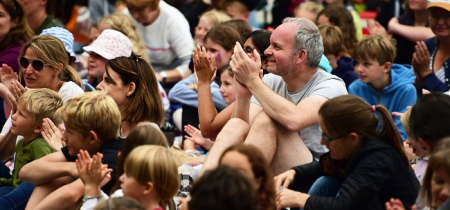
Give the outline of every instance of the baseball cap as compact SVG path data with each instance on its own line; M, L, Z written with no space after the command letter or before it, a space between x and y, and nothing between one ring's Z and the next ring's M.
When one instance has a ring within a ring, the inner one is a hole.
M450 0L429 0L428 2L427 9L431 8L432 7L438 7L444 9L448 11L450 11Z
M79 62L79 61L76 55L73 50L74 38L73 34L66 29L59 27L52 27L47 29L46 29L40 34L42 35L46 34L47 35L51 35L56 37L61 40L64 44L67 52L69 53L71 57L75 59L75 62Z
M115 30L107 29L102 32L94 42L89 46L82 47L84 50L89 53L93 52L109 60L119 57L127 57L131 56L132 52L132 48L133 46L129 38L122 33Z

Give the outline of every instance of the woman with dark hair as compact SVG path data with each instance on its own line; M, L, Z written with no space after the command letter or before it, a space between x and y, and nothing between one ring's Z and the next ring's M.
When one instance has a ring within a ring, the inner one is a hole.
M251 145L238 144L230 147L223 152L219 160L219 166L224 165L243 171L252 180L253 180L257 188L257 204L258 210L273 210L276 208L275 201L275 189L274 185L273 176L270 170L269 165L267 161L259 149Z
M356 45L358 41L357 36L355 25L351 13L344 7L334 5L330 5L326 7L318 14L316 22L317 25L331 24L339 27L344 35L343 40L344 50L343 55L349 57L353 57L353 49L355 45Z
M402 139L392 119L390 112L382 105L371 106L362 99L354 95L344 95L329 100L323 104L319 110L319 128L322 134L321 144L326 146L330 151L320 157L320 162L313 162L309 164L298 166L276 177L276 189L283 187L277 194L277 208L294 207L313 210L318 209L384 209L386 203L391 197L400 198L408 207L415 203L420 185L414 173L404 152ZM377 130L380 120L382 124L381 130ZM289 187L302 192L297 192L287 188Z
M193 186L189 197L181 200L180 210L210 210L212 209L217 210L259 210L257 207L257 197L254 189L254 185L245 174L238 170L225 166L220 166L217 168L207 172L196 181Z

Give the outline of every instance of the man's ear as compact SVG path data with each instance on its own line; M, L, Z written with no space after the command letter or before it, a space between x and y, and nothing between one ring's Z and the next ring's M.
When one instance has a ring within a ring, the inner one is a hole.
M149 194L153 191L154 187L153 183L151 182L147 182L147 183L143 192L144 195L148 195Z
M424 140L424 139L419 137L418 140L425 149L429 151L431 153L433 150L433 145L428 141Z
M88 139L90 144L93 144L97 142L98 141L98 137L96 133L95 132L91 130L90 132L89 130Z
M128 85L127 96L127 97L132 95L136 90L136 84L133 82L132 82Z
M305 61L307 60L307 56L308 54L306 50L304 49L301 50L301 51L297 53L296 58L295 64L296 62L296 64L300 64Z

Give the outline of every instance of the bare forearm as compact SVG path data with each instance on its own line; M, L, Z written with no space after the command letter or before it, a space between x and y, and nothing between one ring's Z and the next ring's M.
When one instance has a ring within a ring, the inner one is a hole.
M411 41L415 42L418 41L422 41L432 37L435 36L434 34L429 27L417 26L410 26L399 24L395 26L395 28L391 31L389 32L396 34L397 34L406 38Z
M165 81L168 82L177 82L181 80L183 75L181 75L179 71L177 69L173 69L171 70L164 71L167 73L167 76ZM157 74L159 75L157 76L159 81L162 82L162 77L158 72Z
M84 193L84 185L81 180L77 180L71 183L61 187L50 194L37 205L34 209L42 210L49 209L53 209L58 206L58 209L69 209L69 208L74 206L82 197Z
M249 116L250 102L250 98L244 97L241 98L241 97L236 96L235 104L233 113L232 118L238 118L250 124Z
M32 183L36 185L40 185L50 181L57 178L65 176L73 176L72 172L77 170L74 162L54 162L42 161L36 160L22 167L19 174L20 179L23 181Z
M2 161L5 161L9 159L13 155L15 151L15 147L16 143L17 135L12 134L9 130L8 133L0 138L0 157Z

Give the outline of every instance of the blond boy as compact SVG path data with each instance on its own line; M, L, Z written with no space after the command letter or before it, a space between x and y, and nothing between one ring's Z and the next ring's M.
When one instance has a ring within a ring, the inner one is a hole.
M43 89L30 90L24 93L18 100L17 111L11 116L12 122L11 133L15 135L19 135L24 138L17 142L14 168L12 176L7 173L2 173L2 178L0 178L0 186L1 196L8 194L20 185L22 181L19 177L19 172L23 166L33 161L52 153L53 151L41 135L43 119L48 118L59 124L61 121L56 112L64 103L58 93L46 88L42 88ZM5 207L6 203L2 202L6 199L0 199L0 206ZM3 171L9 172L8 168L4 165L1 165ZM31 192L34 188L25 188Z
M330 65L332 69L331 73L341 78L345 82L347 89L354 80L358 79L358 75L354 71L353 62L355 61L349 57L343 56L343 35L339 27L330 25L320 25L319 28L321 35L323 39L324 50L324 54L329 61Z
M31 197L27 205L27 209L51 209L58 205L58 209L66 209L74 205L82 198L84 191L84 184L79 178L78 172L75 164L76 156L80 150L87 150L91 156L97 153L103 153L103 163L109 168L114 169L111 173L111 178L102 189L106 194L110 191L117 179L115 170L116 166L117 155L123 141L117 138L121 119L120 111L112 98L102 91L91 92L76 96L69 100L60 110L60 114L65 125L66 129L62 136L62 140L67 144L61 150L24 167L20 173L22 179L35 184L36 188ZM36 171L40 171L40 173L33 173Z

